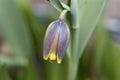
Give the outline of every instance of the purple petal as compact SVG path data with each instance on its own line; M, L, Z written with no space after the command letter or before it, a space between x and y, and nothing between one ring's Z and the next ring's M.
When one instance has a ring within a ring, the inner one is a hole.
M44 51L43 49L44 53L44 57L47 57L49 53L54 42L57 35L56 35L59 31L60 26L59 28L59 26L60 24L58 20L53 22L48 26L47 32L46 30L46 34L44 40L44 49L43 47Z
M68 25L63 22L61 22L60 30L59 34L58 47L57 54L58 52L58 60L61 60L63 57L68 45L70 36L70 32L67 26Z

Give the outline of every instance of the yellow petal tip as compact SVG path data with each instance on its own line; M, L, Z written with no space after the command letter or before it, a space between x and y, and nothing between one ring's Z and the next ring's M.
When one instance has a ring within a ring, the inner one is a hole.
M47 59L49 58L44 56L43 59L45 60L49 60Z
M63 60L57 59L57 63L60 64L62 61Z
M55 53L54 52L50 53L49 58L51 61L57 60L55 59L57 58Z

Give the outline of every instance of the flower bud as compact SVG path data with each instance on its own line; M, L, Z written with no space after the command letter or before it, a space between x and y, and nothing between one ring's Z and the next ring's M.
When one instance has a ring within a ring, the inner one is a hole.
M44 42L44 51L43 49L44 53L44 59L46 60L50 59L48 60L53 61L57 60L57 63L61 63L63 57L69 43L70 36L70 32L68 27L66 23L65 24L63 20L57 20L53 22L49 25L45 35Z

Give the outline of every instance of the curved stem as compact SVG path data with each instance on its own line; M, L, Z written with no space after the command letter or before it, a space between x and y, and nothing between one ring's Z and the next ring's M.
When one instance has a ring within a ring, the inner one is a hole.
M63 21L65 18L65 16L68 11L69 10L63 10L60 15L59 18L59 19Z

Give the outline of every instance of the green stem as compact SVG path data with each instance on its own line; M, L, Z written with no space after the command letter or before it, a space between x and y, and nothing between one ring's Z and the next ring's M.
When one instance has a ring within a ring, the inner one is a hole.
M80 13L79 8L79 1L77 0L71 0L70 7L71 5L71 9L72 19L73 19L72 22L72 28L75 29L79 28L80 26L80 19L79 16L80 14L79 11Z
M72 61L76 61L80 60L78 59L77 58L79 51L78 53L79 45L80 40L79 42L80 36L80 21L79 14L80 16L79 11L78 0L71 0L71 12L73 20L72 21L73 23L72 24L71 37L71 50L72 56L70 57L74 60Z
M63 10L60 15L59 18L60 20L64 20L65 16L68 11L69 10Z
M78 62L72 62L74 61L70 62L69 61L68 72L69 72L68 75L68 80L76 80L78 67Z
M78 0L71 0L70 7L71 5L71 11L72 19L72 23L71 38L71 53L70 51L71 55L69 61L68 69L69 67L68 71L69 69L68 73L69 71L68 76L68 80L76 80L78 67L79 61L78 56L77 58L79 51L78 53L79 45L79 38L80 34L79 36L80 32L80 21L79 14L80 16L79 11L80 13L78 3L79 3Z

